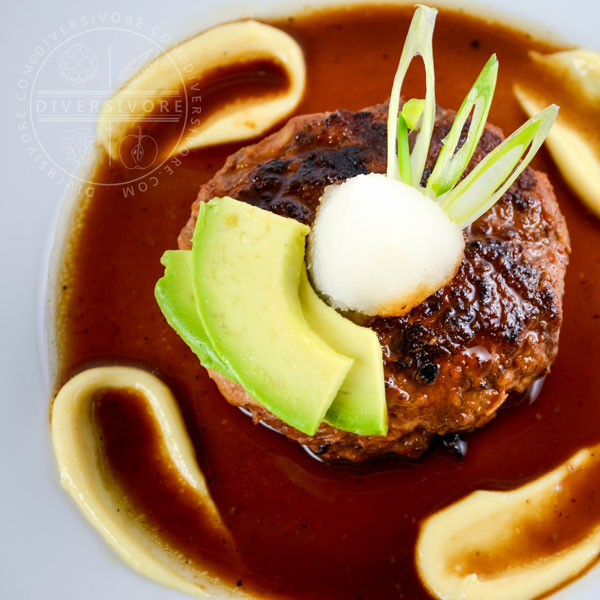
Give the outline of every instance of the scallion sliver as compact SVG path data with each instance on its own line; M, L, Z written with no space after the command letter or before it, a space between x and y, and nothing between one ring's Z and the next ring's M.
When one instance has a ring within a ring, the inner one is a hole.
M439 197L454 187L467 167L475 151L485 127L495 89L498 70L498 63L496 55L492 55L480 73L457 113L451 129L444 142L433 171L428 180L427 189L432 191L435 196ZM456 150L460 140L465 123L473 110L473 114L466 139L460 150Z
M455 223L462 227L466 227L490 209L510 187L527 166L543 143L558 114L558 106L551 105L530 119L483 159L464 180L441 199L441 207ZM528 147L529 149L526 155L522 158Z
M420 55L424 63L426 79L426 95L420 125L410 157L411 167L411 178L416 186L420 184L428 153L434 126L436 106L435 101L435 79L434 72L432 42L437 10L426 6L418 5L410 26L394 81L390 100L388 124L388 149L387 176L395 180L402 180L400 173L397 151L397 126L402 85L410 64L415 56Z
M399 172L401 180L408 185L412 185L412 178L410 158L410 154L408 132L408 126L402 114L398 114L397 121L397 142L398 164Z
M434 72L432 42L437 9L417 5L406 39L393 84L388 115L388 144L387 177L411 185L440 203L440 208L461 228L466 227L492 207L525 169L544 141L558 113L558 107L553 104L528 121L485 157L462 182L458 183L472 158L485 128L497 80L498 64L496 56L492 55L480 73L459 109L424 189L420 187L431 143L436 113ZM412 60L417 54L423 58L426 80L426 98L408 100L400 113L402 84ZM466 139L462 146L458 148L465 124L472 113L471 121ZM409 130L416 135L412 151L408 148Z

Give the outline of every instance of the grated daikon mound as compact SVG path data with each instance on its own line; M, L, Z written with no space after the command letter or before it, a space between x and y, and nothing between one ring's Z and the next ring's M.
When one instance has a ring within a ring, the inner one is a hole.
M464 251L464 239L461 231L439 207L437 203L415 188L380 174L368 174L355 177L339 185L331 186L326 189L309 237L308 250L308 264L314 285L337 309L357 311L368 315L391 316L403 315L449 282L453 277L462 259Z

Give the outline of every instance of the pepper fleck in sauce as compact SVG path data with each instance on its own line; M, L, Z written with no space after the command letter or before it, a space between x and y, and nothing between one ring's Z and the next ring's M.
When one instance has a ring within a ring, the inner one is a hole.
M174 248L198 189L240 144L194 151L158 173L156 184L142 191L133 184L98 187L85 206L65 260L63 299L60 307L62 338L60 382L85 367L100 363L134 363L157 372L170 385L179 402L211 493L235 540L239 559L232 567L230 551L212 539L185 535L194 528L194 512L181 510L174 522L171 506L162 499L178 483L167 475L149 485L144 469L130 469L134 444L123 444L113 453L114 441L142 436L149 457L152 453L151 433L134 407L122 401L105 404L100 422L110 471L143 514L149 515L154 527L163 528L168 544L196 560L209 558L214 571L233 586L238 585L259 596L312 600L430 598L415 572L413 554L420 519L476 489L508 489L528 481L556 466L581 447L599 443L600 397L592 341L600 337L600 225L566 188L544 149L532 165L548 173L570 229L573 251L567 276L564 321L559 355L536 402L503 410L494 421L469 436L469 451L462 462L438 447L416 463L392 457L357 467L318 463L293 442L251 422L249 418L223 400L193 354L165 322L155 302L152 288L164 272L159 260L165 249ZM356 110L387 99L413 8L371 6L325 12L274 23L298 39L307 58L307 91L297 114L342 108ZM546 52L557 50L507 28L455 12L441 11L434 38L437 103L455 110L490 54L496 52L502 66L489 120L510 133L526 119L511 92L514 81L536 79L539 68L527 57L530 49ZM99 167L97 181L118 183L127 180L128 174L115 163ZM583 528L600 522L600 510L594 501L585 514L573 507ZM406 83L406 96L422 97L422 85L412 68ZM585 498L586 482L573 488ZM556 521L549 516L547 527L550 534Z

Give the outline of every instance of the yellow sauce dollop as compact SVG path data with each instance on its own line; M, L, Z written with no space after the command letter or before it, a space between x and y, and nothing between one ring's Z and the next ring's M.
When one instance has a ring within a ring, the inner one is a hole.
M600 216L600 132L598 128L600 124L600 53L579 49L546 55L532 52L531 57L542 68L549 81L562 82L561 87L569 92L564 99L557 99L553 92L544 89L544 80L541 87L530 84L517 84L514 88L515 95L525 112L530 116L536 113L550 101L558 101L561 106L561 112L545 142L561 174L576 194L596 215Z
M101 367L87 369L71 379L60 389L53 404L51 426L53 444L61 475L61 483L78 505L84 515L122 559L140 573L164 585L197 597L207 597L210 593L223 592L225 587L206 571L191 567L140 524L134 513L123 509L123 500L102 467L102 449L93 420L93 402L97 394L110 389L131 390L143 397L161 435L165 453L176 471L197 494L199 509L222 538L231 543L231 534L224 524L208 491L204 477L198 467L193 449L176 402L170 390L160 379L141 369L126 367ZM228 591L238 597L247 597L242 591Z
M600 511L594 491L600 482L600 446L582 450L554 470L526 485L508 492L477 491L431 516L422 523L416 549L416 562L421 579L434 596L446 600L530 600L556 588L577 576L600 555Z
M114 160L120 160L122 142L138 130L141 137L145 119L151 116L155 108L181 90L187 80L201 81L203 76L221 68L259 59L267 59L282 66L290 80L287 89L274 96L245 99L230 106L225 106L207 119L202 119L201 106L187 108L198 111L198 125L181 132L180 138L170 151L172 155L191 149L243 140L261 135L293 112L300 102L305 89L306 71L302 49L292 37L277 28L251 20L217 26L173 47L145 66L104 104L98 119L97 140Z

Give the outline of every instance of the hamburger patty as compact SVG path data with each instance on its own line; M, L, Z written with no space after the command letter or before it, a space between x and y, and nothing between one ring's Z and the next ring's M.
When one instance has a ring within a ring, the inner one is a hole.
M570 250L568 232L547 176L528 167L497 204L464 231L466 245L464 258L453 280L403 317L373 318L361 323L375 330L382 345L389 423L388 436L359 436L322 424L312 438L292 428L252 400L241 387L210 371L223 396L231 403L250 411L255 422L262 422L305 446L325 459L344 459L358 462L392 452L414 458L421 455L436 435L474 430L492 419L511 391L523 392L539 377L545 374L556 356L561 323L564 277ZM280 131L231 155L221 170L201 188L190 219L179 236L179 248L190 249L199 202L226 195L311 225L324 187L362 173L386 171L387 105L378 105L360 112L339 111L292 118ZM423 183L431 172L445 136L449 131L456 113L439 109ZM468 170L504 139L501 131L488 123Z

